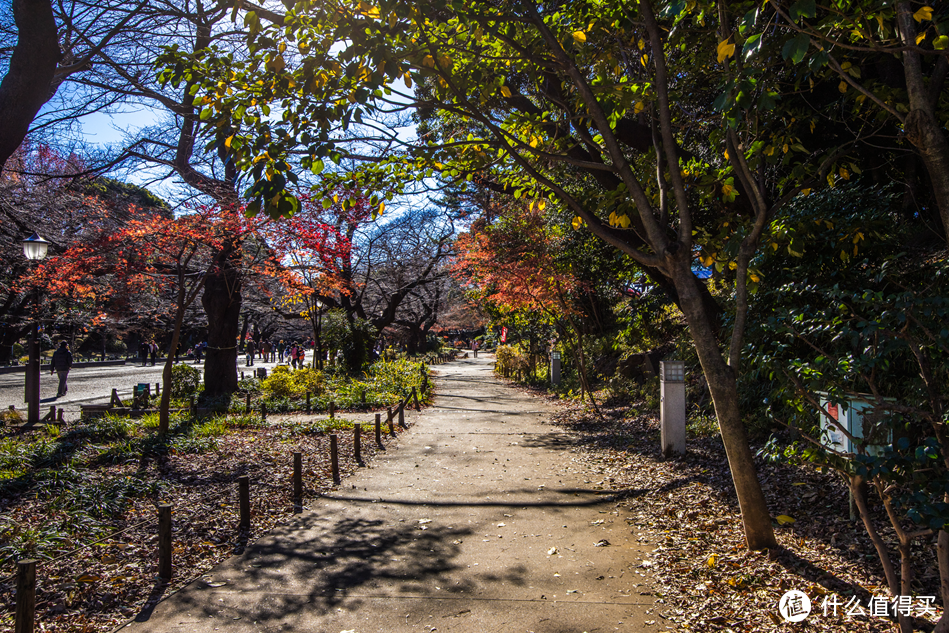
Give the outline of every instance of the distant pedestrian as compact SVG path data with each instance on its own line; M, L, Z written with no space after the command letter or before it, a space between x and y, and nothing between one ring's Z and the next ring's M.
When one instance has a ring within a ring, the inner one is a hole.
M153 341L149 344L151 365L154 366L156 365L158 350L158 345Z
M68 390L67 385L67 377L72 364L72 355L69 349L66 341L62 341L59 347L52 356L51 373L58 372L59 382L57 397L65 396Z
M298 346L297 356L298 360L298 365L301 370L305 367L305 347L301 345L302 346Z
M253 366L254 362L254 357L256 353L256 345L253 339L249 339L245 344L246 360L246 366Z
M286 346L282 338L278 343L276 347L277 348L278 362L283 363L284 357Z
M147 365L150 350L150 346L147 342L143 341L139 347L139 354L143 367Z
M294 342L290 346L288 351L289 361L290 364L293 369L297 369L297 365L298 361L297 357L298 351L298 344Z
M262 360L265 362L269 362L272 349L272 345L268 339L262 342L261 347Z
M200 342L194 346L193 351L195 359L195 364L199 364L202 360L202 357L206 343Z

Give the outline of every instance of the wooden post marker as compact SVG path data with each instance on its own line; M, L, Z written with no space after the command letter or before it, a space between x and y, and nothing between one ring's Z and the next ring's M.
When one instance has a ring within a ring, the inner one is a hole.
M262 402L261 405L261 416L263 421L266 422L267 416L267 409L266 404Z
M413 398L416 411L420 411L420 405L419 401L416 387L412 387L411 397Z
M353 426L353 437L354 457L356 462L361 465L363 461L361 454L361 433L362 429L361 424L355 423Z
M364 409L366 405L366 390L367 389L363 388L360 395L361 401L361 405Z
M190 413L193 415L197 414L196 413L196 405L195 396L193 395L189 397L190 409Z
M251 394L247 392L246 396L245 407L245 413L249 414L251 411Z
M311 392L307 390L306 395L306 413L311 413Z
M329 416L332 421L335 417L335 402L330 400L329 405Z
M243 370L242 372L241 370L240 374L241 378L241 382L242 381L245 379Z
M172 504L159 504L158 508L159 514L159 550L158 573L159 578L164 581L170 581L172 577L172 519L171 515L172 509Z
M33 633L34 629L35 617L36 571L36 559L25 559L18 562L15 615L15 633Z
M293 452L293 499L294 505L298 507L302 505L303 492L302 473L302 452Z
M160 396L161 383L159 382L158 381L155 385L155 394L156 396Z
M63 407L58 409L57 421L62 424L66 423L65 422L64 415L64 411Z
M251 524L251 517L249 493L249 476L245 476L238 477L239 507L239 514L240 518L239 527L240 531L249 531Z
M398 408L398 420L400 428L407 428L405 421L404 412L405 401L400 401Z
M339 470L338 453L338 436L334 433L330 435L330 452L332 475L333 481L336 485L341 483Z
M387 422L390 434L394 437L396 436L395 426L394 425L393 412L391 407L387 407Z
M375 439L378 446L382 447L381 426L381 414L376 412L375 417Z

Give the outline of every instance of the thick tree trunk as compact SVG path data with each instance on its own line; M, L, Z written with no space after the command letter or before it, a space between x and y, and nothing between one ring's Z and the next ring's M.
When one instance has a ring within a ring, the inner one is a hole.
M748 549L760 550L777 547L767 503L758 479L746 430L741 418L736 377L734 372L724 359L695 278L690 268L687 254L669 262L680 300L713 401L741 513Z
M12 54L7 72L0 84L0 169L23 141L35 116L51 96L54 75L61 56L57 27L49 0L13 0L12 9L18 32L18 40Z
M217 264L206 279L202 302L208 321L208 345L205 363L205 396L212 397L230 394L237 390L237 340L239 333L241 302L241 274L234 265L233 259L240 252L237 246L232 244L216 255Z

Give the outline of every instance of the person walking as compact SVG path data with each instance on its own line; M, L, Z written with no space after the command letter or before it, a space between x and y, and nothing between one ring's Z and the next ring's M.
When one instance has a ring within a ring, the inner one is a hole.
M305 367L305 346L301 345L297 349L297 355L298 365L301 370Z
M256 345L253 339L248 339L245 345L246 357L247 360L246 363L247 366L253 366L254 362L254 357L256 353Z
M151 366L155 366L156 364L158 352L158 347L157 342L151 341L149 345L150 354Z
M284 355L286 346L282 338L278 343L276 347L277 348L278 362L282 363L284 359Z
M149 355L150 347L148 343L143 340L139 347L139 354L142 363L142 367L145 367L147 364Z
M261 350L262 358L263 362L269 362L272 349L272 345L269 340L270 339L265 339L261 345Z
M52 357L51 368L51 374L58 373L59 383L57 397L61 397L66 395L68 389L67 384L67 377L72 364L72 354L68 347L67 341L62 341L59 347L54 353Z

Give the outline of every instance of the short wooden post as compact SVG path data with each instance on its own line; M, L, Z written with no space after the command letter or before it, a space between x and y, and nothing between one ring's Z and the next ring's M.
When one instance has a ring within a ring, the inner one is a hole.
M341 480L340 478L338 458L338 440L337 435L334 433L330 435L330 453L332 474L333 482L336 484L340 484Z
M335 402L330 400L329 405L329 417L332 421L335 417Z
M416 387L413 386L412 389L411 393L411 397L413 398L416 411L420 411L420 405L419 401Z
M172 508L172 504L159 504L158 508L159 514L159 548L158 575L160 579L167 582L171 580L172 576L172 520L171 516Z
M251 411L251 394L247 392L245 402L245 411L248 415Z
M245 476L238 477L239 507L239 514L240 518L239 527L240 531L249 531L251 524L251 515L249 493L249 476Z
M64 409L59 407L57 417L57 421L60 423L65 423L64 414Z
M306 413L311 413L311 392L307 390L306 395Z
M396 433L394 425L393 412L391 407L387 407L387 422L390 434L394 437L396 436Z
M15 615L15 633L33 633L34 629L35 617L36 571L36 559L25 559L18 562Z
M160 396L161 383L160 382L156 382L155 387L155 394L156 396Z
M367 389L363 388L360 395L361 401L361 405L364 409L366 405L366 390Z
M407 428L405 421L404 412L405 401L400 401L398 408L398 416L399 426L402 428Z
M378 446L382 446L381 425L381 414L376 412L375 417L375 439Z
M357 464L362 464L361 447L361 433L362 429L361 424L355 423L353 426L353 436L354 458Z
M244 373L242 370L241 373L240 371L241 381L245 380L244 379Z
M110 406L122 407L123 405L121 400L117 393L117 389L113 388L111 393Z
M55 421L56 417L56 406L51 404L49 413L44 417L44 421L47 421L51 422Z
M260 412L261 410L261 416L263 421L266 422L267 416L267 409L266 404L262 402Z
M193 416L197 414L197 409L195 397L193 394L191 397L190 395L190 412Z
M302 504L303 493L302 472L302 452L293 452L293 503L298 506Z

